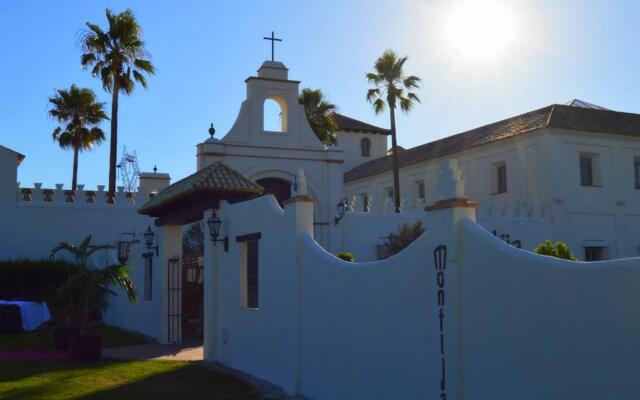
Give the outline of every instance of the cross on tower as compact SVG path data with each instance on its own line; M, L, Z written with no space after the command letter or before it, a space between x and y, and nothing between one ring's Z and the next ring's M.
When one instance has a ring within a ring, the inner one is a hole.
M274 61L274 49L275 41L282 41L282 39L276 38L275 39L274 32L272 31L271 37L263 37L263 39L272 41L271 42L271 61Z

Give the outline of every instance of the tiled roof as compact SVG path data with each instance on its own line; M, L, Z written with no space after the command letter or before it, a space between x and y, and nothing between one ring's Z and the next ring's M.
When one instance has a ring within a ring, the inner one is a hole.
M345 131L360 132L382 134L386 135L390 134L390 130L372 125L334 112L333 116L334 120L339 127L339 131Z
M428 143L398 153L400 167L402 167L452 154L471 148L545 128L563 129L604 133L631 136L640 138L640 114L626 113L600 109L586 108L564 105L553 105L461 133ZM344 181L349 182L392 170L391 156L385 156L359 165L344 174Z
M245 176L220 162L214 162L214 163L179 181L167 187L150 199L139 209L139 213L144 214L151 214L153 211L177 201L182 198L198 193L245 194L249 196L261 194L264 190L264 188Z

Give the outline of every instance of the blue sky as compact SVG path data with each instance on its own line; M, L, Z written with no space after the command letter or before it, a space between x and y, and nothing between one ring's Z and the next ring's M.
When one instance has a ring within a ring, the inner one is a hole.
M364 78L375 60L387 47L410 57L405 70L423 78L422 101L411 114L398 116L399 144L409 147L537 108L577 98L620 111L640 112L640 23L640 2L593 0L576 1L526 0L503 1L509 6L508 22L517 29L510 44L494 55L491 43L481 43L483 56L465 54L468 49L453 48L449 35L451 15L456 14L456 1L292 1L174 1L20 1L0 0L0 49L0 144L27 155L18 172L24 187L36 182L70 184L72 152L61 150L50 138L56 125L47 115L47 100L57 88L67 88L73 83L94 89L109 111L110 96L88 72L80 69L76 36L87 20L105 26L104 8L120 11L130 6L144 29L143 35L158 73L149 79L149 90L140 88L120 101L119 144L137 152L142 170L150 171L154 165L178 179L195 171L195 144L207 138L207 128L212 121L221 137L234 121L245 94L244 78L254 74L259 65L270 56L269 43L261 39L272 31L285 40L276 47L276 58L289 66L291 79L302 80L301 87L321 88L345 115L383 126L388 126L388 115L376 116L364 98L368 85ZM80 156L79 182L91 187L107 182L108 148L106 144ZM485 16L478 27L503 31L506 17Z

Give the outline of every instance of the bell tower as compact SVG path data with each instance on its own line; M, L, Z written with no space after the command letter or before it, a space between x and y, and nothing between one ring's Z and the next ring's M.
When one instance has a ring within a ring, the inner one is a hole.
M197 145L198 169L202 169L218 160L271 190L276 198L283 202L294 193L301 184L298 179L301 170L304 177L308 195L315 200L314 223L316 240L327 249L337 248L337 243L329 242L338 240L336 235L330 235L329 230L334 228L332 223L334 211L342 193L344 152L338 148L324 145L317 137L310 126L303 106L299 101L299 81L289 79L289 69L281 62L267 59L257 70L257 74L246 79L246 99L242 102L237 118L228 133L220 139L212 137Z

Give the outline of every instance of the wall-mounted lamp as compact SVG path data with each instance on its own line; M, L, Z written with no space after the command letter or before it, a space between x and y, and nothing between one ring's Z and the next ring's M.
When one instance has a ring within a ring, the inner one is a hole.
M347 211L348 207L347 199L343 197L339 202L336 207L337 207L337 212L338 216L334 218L334 225L337 225L344 216Z
M214 210L212 214L207 221L207 226L208 224L210 234L210 238L214 245L215 246L217 242L222 242L224 245L224 251L228 253L229 243L228 236L225 236L224 239L217 239L220 235L220 229L222 222L216 214Z
M147 229L143 234L147 250L148 249L150 253L152 249L155 249L156 256L160 255L159 254L159 245L153 246L155 235L155 234L151 229L149 225Z

